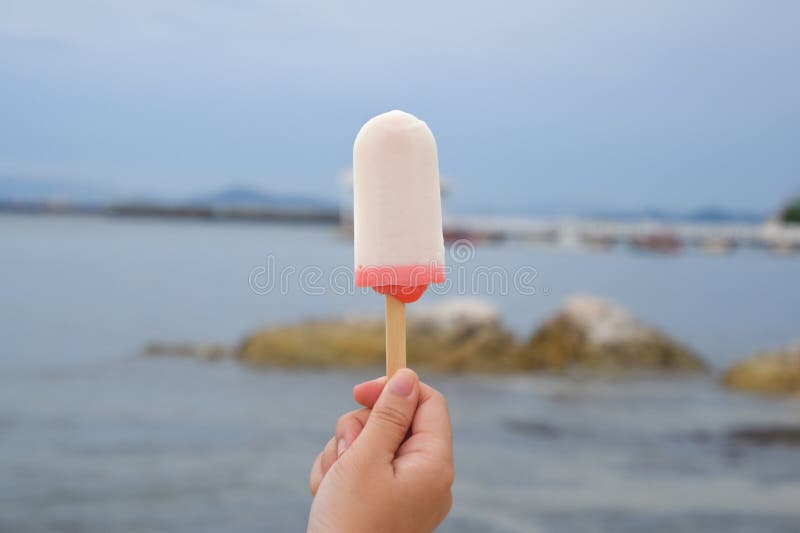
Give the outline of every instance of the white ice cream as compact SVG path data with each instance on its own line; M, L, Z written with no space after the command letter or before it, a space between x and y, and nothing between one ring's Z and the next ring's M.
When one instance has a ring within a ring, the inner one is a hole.
M353 154L355 268L412 267L418 265L444 267L444 249L442 229L441 202L436 141L426 123L405 112L395 110L374 117L363 126L356 137Z

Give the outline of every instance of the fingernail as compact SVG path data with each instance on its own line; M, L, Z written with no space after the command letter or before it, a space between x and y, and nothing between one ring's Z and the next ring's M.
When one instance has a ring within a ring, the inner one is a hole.
M346 448L346 442L344 438L340 438L338 441L337 446L337 455L340 456L342 455Z
M412 370L406 369L399 369L389 382L389 390L394 394L403 397L409 396L413 391L417 380L417 376Z

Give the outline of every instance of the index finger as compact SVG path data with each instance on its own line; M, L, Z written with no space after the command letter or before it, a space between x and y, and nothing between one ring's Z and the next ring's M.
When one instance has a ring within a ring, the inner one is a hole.
M353 396L355 401L363 406L371 409L374 405L381 393L386 383L386 377L384 376L356 385L353 389Z
M446 443L452 445L452 429L446 399L439 391L420 381L420 395L419 404L411 428L411 434L423 432L431 434ZM368 408L372 408L386 383L386 377L380 377L355 386L353 391L355 401Z

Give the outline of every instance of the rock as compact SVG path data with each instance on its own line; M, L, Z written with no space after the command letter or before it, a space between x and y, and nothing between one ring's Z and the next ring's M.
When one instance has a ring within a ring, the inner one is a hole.
M441 371L488 371L508 368L516 352L513 335L500 324L498 311L492 306L480 300L458 299L431 306L409 307L407 345L408 360L413 365ZM350 318L312 321L294 325L267 328L256 332L245 339L238 351L238 357L246 363L297 366L332 367L371 365L383 365L385 352L384 321L375 317L361 318Z
M800 427L796 426L756 426L754 427L743 427L734 429L728 432L726 436L731 442L748 444L760 446L780 445L789 446L800 446Z
M156 342L150 342L144 347L143 354L147 356L180 356L193 357L206 360L216 360L225 358L231 355L231 350L224 346L217 344L168 343Z
M800 344L773 352L764 352L753 355L736 364L727 370L722 377L722 381L725 386L731 389L764 394L785 395L800 395Z
M413 365L441 371L505 372L523 370L560 371L575 368L602 370L634 370L684 372L706 370L705 364L688 349L661 333L639 323L628 311L598 299L586 296L569 299L561 311L543 325L528 343L520 348L512 335L501 323L497 309L481 300L455 299L432 306L413 306L409 308L407 359ZM238 349L237 355L244 362L257 365L268 364L292 366L328 367L383 365L385 349L383 319L358 317L311 321L299 324L266 328L247 337Z
M707 370L705 363L689 349L661 332L642 324L628 311L612 303L590 296L576 296L567 300L561 310L543 324L520 350L518 366L532 370L562 371L573 368L616 371L701 372Z

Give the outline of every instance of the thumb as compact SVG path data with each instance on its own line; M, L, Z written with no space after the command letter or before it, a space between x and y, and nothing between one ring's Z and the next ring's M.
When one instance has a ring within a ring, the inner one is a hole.
M372 455L386 456L391 460L404 439L411 426L417 408L419 397L419 381L415 371L405 368L397 371L384 388L372 410L361 434L356 442L365 454Z

